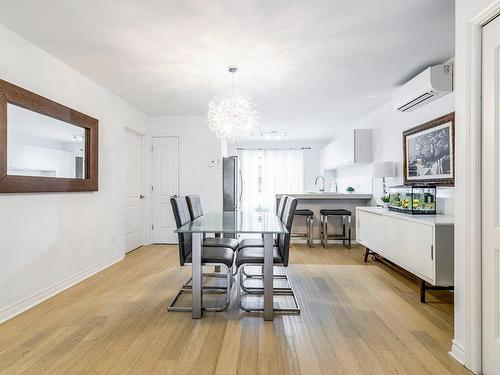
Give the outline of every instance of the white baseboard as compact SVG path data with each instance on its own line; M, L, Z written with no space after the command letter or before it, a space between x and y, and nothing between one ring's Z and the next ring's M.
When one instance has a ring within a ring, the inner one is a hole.
M307 242L308 241L304 238L292 238L291 241L292 245L293 243L302 244L306 244ZM339 240L329 239L328 242L329 246L331 244L342 244L342 240ZM317 244L321 244L321 240L319 239L313 239L313 243L316 245ZM359 243L354 239L352 239L351 242L352 245L356 245Z
M449 353L450 357L451 356L458 362L462 365L464 366L465 364L465 350L463 346L454 339L452 341L452 346L451 350Z
M9 306L0 309L0 324L18 315L36 305L71 287L87 278L120 261L125 257L125 253L120 253L91 267L65 279L51 286L17 302Z

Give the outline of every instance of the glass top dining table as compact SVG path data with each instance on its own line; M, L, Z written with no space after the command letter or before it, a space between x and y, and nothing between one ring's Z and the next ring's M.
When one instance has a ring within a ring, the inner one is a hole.
M274 212L253 212L237 211L231 212L227 211L225 212L209 212L182 226L176 230L176 232L187 233L226 233L230 234L241 233L252 234L260 233L287 234L288 232L285 226L279 218Z
M242 234L262 234L264 242L264 268L263 273L264 295L264 320L273 320L274 315L273 304L273 239L275 234L287 234L288 232L285 226L277 215L273 212L260 212L232 211L230 212L209 212L182 226L175 231L178 233L191 233L192 235L192 314L193 319L198 319L202 317L203 311L202 274L201 253L203 237L203 233Z

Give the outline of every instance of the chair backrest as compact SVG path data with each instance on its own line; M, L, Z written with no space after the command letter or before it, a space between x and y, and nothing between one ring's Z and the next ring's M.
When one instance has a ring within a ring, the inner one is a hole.
M280 198L278 207L277 208L276 213L279 218L283 221L283 214L286 203L288 196L286 195L282 195Z
M200 198L199 195L190 195L186 197L186 198L191 218L191 220L193 220L203 215L203 211Z
M297 199L291 196L288 196L285 206L283 214L283 222L285 226L288 231L288 234L282 234L278 235L278 249L283 260L283 264L285 267L288 266L290 247L291 232L296 208L298 203Z
M191 218L186 198L184 197L174 197L170 199L170 200L177 228L178 228L190 222ZM186 257L191 253L192 247L192 237L190 233L178 233L179 258L181 267L185 264Z

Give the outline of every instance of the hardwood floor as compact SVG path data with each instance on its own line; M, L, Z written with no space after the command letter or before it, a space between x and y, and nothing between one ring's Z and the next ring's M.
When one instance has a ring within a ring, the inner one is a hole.
M177 250L174 246L148 246L130 253L125 260L39 305L0 326L0 374L7 374L319 374L471 374L448 355L453 332L453 317L452 294L446 291L428 293L428 304L420 304L417 283L378 262L363 263L362 249L335 247L324 249L318 245L312 249L296 244L291 251L290 276L301 303L301 316L278 316L274 322L264 322L261 316L241 312L234 304L225 313L206 313L202 320L192 320L189 313L167 312L166 307L188 275L190 270L178 267Z

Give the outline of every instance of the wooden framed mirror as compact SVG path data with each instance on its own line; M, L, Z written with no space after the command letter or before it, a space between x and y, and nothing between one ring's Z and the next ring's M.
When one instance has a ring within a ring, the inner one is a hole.
M98 120L89 116L0 79L0 193L64 192L98 191Z

